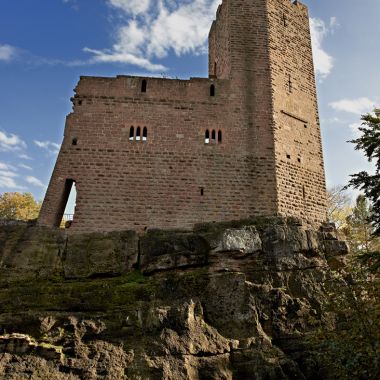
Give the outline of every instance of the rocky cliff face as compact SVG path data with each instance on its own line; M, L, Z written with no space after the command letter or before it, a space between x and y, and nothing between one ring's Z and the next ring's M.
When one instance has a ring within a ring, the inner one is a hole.
M129 232L67 236L64 231L44 229L25 225L5 225L0 228L0 378L9 379L274 379L304 379L321 378L321 369L308 350L307 333L324 323L329 323L328 315L323 312L325 293L322 285L328 272L328 264L339 265L347 251L346 244L336 239L334 229L329 225L315 232L296 219L263 219L224 224L198 225L193 232L173 231L149 231L142 236Z

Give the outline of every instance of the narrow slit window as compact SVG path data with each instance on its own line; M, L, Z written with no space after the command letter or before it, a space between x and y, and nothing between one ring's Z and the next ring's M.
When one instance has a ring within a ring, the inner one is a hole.
M212 130L212 133L211 138L212 142L216 142L216 134L215 130Z
M134 140L134 128L132 125L130 128L129 140L132 141Z
M287 18L284 12L283 17L283 24L286 28L287 24Z
M136 134L136 141L140 141L141 137L141 128L139 127L137 127Z
M292 93L293 88L293 84L291 79L291 75L289 73L288 80L288 89L289 93Z
M202 187L201 186L200 191L201 196L204 196L204 188Z
M144 80L142 80L141 88L141 92L144 93L147 91L147 82L144 78Z
M143 130L143 138L142 139L143 141L147 141L147 127L144 127Z
M209 130L206 130L205 135L205 142L207 145L210 141L210 135Z
M222 132L220 129L218 132L218 143L221 143L222 141Z
M306 199L306 191L305 186L302 187L303 199Z
M210 87L210 96L213 97L215 96L215 86L213 83Z

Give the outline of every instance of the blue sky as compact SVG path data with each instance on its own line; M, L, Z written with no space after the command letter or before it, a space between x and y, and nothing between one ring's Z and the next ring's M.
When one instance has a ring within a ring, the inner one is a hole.
M207 76L207 34L219 0L0 0L0 193L8 191L31 191L38 200L43 198L63 135L65 117L71 110L70 98L80 75L113 76L121 74L161 76L187 78L191 76ZM357 136L357 128L360 123L360 114L371 111L374 105L380 106L380 77L379 73L380 51L378 44L380 33L380 0L303 0L310 10L325 161L328 186L346 184L350 174L369 167L365 159L347 141Z

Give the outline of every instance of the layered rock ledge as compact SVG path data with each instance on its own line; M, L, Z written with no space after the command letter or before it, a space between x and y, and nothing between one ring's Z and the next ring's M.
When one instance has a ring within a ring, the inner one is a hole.
M314 231L297 219L271 218L219 224L197 225L193 231L148 231L141 236L132 231L67 236L64 230L51 230L24 224L7 224L0 227L0 378L13 379L269 379L299 379L318 378L323 371L308 350L307 334L329 319L322 309L326 298L323 285L331 265L340 267L348 251L346 243L338 240L334 228L328 224Z

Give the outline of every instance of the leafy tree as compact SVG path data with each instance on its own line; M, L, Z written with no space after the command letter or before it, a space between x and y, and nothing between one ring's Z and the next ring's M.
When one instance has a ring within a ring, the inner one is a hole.
M0 219L29 220L37 218L38 216L41 205L41 202L36 201L31 193L7 192L0 195Z
M356 145L355 150L362 150L369 161L375 163L375 173L372 175L365 171L360 172L351 176L352 178L349 183L349 186L362 190L367 198L372 204L372 212L370 218L375 228L374 233L380 236L380 109L375 109L373 114L367 114L362 116L361 120L363 121L362 125L359 129L362 134L360 137L354 140L350 141Z
M371 206L365 196L359 195L356 200L356 204L352 211L351 215L347 217L347 221L345 229L345 234L350 245L351 250L354 256L366 254L380 250L380 238L374 236L375 227L371 224L372 210Z
M347 224L347 219L352 212L351 198L343 186L335 186L327 190L327 206L328 220L334 223L340 233L346 226Z

